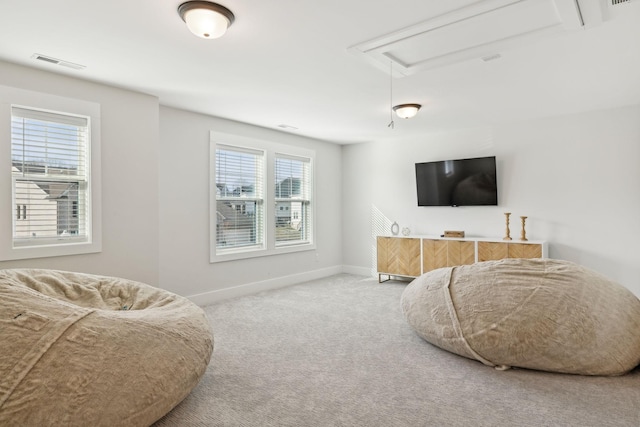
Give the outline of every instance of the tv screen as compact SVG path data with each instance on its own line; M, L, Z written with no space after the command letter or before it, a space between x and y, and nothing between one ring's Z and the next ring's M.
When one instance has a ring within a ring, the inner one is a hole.
M495 156L487 157L429 162L415 164L418 206L468 206L497 205L497 194L496 163Z

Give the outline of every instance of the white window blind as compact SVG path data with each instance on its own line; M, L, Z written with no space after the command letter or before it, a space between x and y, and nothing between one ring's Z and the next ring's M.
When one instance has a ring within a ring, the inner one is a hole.
M275 223L276 229L275 234L277 246L307 243L311 241L312 218L310 206L311 200L311 159L281 154L275 154L275 161Z
M13 106L11 110L11 147L13 198L13 238L14 246L35 246L39 245L84 242L89 240L90 207L89 182L89 117L72 115Z
M264 247L264 193L263 189L264 175L264 151L222 145L218 145L215 154L216 208L216 253L223 253L231 251L256 249Z

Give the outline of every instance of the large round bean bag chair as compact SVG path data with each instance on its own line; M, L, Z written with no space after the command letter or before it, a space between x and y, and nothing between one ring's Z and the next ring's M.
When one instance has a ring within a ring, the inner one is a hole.
M213 349L213 339L209 325L202 310L186 298L140 283L124 279L50 270L0 270L0 426L148 426L160 418L186 397L205 372Z
M438 347L497 368L517 367L565 373L589 375L619 375L630 371L640 363L640 300L630 291L598 274L571 262L547 259L507 259L434 270L415 279L404 291L401 300L404 314L408 322L422 338Z

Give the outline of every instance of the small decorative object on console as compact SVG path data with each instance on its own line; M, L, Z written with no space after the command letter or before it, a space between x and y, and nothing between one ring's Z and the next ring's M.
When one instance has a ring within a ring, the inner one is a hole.
M506 220L506 234L503 240L512 240L512 238L510 237L509 220L509 215L510 217L511 213L507 212L505 213L504 213Z
M403 229L402 227L402 234L405 236L409 236L410 234L410 229L408 227L404 227Z
M465 233L464 231L446 230L444 232L444 237L450 237L461 238L465 237Z
M527 218L527 216L521 216L521 226L522 224L521 232L521 236L520 240L522 241L526 241L528 240L526 237L525 222Z
M399 226L397 222L394 222L391 226L391 232L394 236L398 235L399 231Z

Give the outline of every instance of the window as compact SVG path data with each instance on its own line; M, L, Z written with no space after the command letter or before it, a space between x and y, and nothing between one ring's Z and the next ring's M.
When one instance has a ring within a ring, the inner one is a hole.
M276 217L276 225L275 236L276 246L281 246L310 242L311 219L310 210L310 186L311 182L310 171L310 158L288 156L283 154L275 154L275 181L274 185L275 195L275 203L280 206L280 210L285 210Z
M22 212L13 228L13 246L30 246L71 241L87 241L87 191L89 180L87 164L89 118L42 111L18 107L11 107L11 155L12 163L13 205ZM31 214L27 221L26 215L27 208Z
M7 120L0 125L0 134L7 136L0 140L0 156L6 175L0 176L0 199L5 210L10 209L13 215L0 215L0 260L22 259L96 252L101 251L99 203L99 105L92 103L0 86L0 95L11 102L0 104L0 115L6 114Z
M211 132L211 212L210 216L211 230L211 262L215 262L314 249L313 211L312 188L314 151L279 144Z
M263 226L264 222L263 182L264 178L264 153L258 150L242 149L238 147L220 146L215 150L216 220L215 228L216 238L216 249L217 253L233 252L239 249L244 250L262 249L264 240Z

